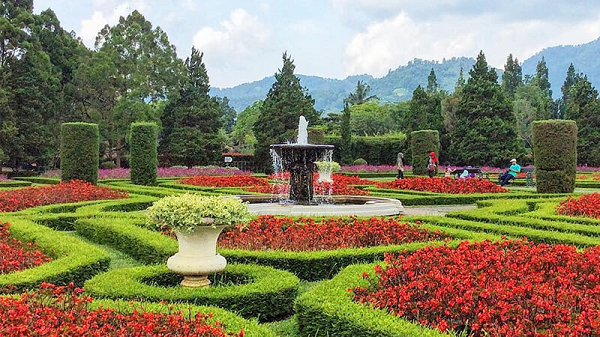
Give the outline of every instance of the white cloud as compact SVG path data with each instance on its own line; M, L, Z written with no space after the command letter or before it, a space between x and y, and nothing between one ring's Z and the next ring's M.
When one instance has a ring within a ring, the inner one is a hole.
M238 8L231 13L229 19L221 22L222 29L218 30L208 27L201 28L195 35L193 39L193 43L196 48L207 53L223 52L250 53L267 40L271 34L271 30L259 20L259 18L250 14L242 8Z
M147 4L145 0L134 0L125 2L114 0L104 1L106 0L94 0L94 11L90 19L81 19L81 28L78 34L82 39L85 45L89 47L93 47L95 42L96 37L100 30L106 25L112 25L116 24L121 16L126 16L135 10L142 12L148 8Z
M260 70L249 65L263 64L266 58L265 51L272 49L268 44L272 35L271 28L256 16L252 15L242 8L238 8L231 12L227 20L220 22L220 27L216 29L212 27L204 27L197 31L193 38L193 44L197 49L205 54L204 59L211 76L211 81L219 86L227 86L237 84L242 80L252 80L265 75Z
M500 68L510 52L522 61L546 47L563 44L577 44L587 42L600 36L600 17L580 21L574 24L545 20L527 20L507 22L497 15L487 14L470 17L455 15L440 16L434 20L414 20L404 11L392 18L371 24L363 31L353 36L345 49L347 74L368 73L379 76L385 75L389 69L393 69L415 58L435 60L457 56L470 56L475 57L479 50L484 50L490 64Z

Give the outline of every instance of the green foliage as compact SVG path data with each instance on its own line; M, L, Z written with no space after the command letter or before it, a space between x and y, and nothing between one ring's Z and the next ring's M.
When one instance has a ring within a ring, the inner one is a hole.
M443 131L443 117L441 111L441 95L436 92L426 92L420 85L414 90L412 99L410 102L408 113L405 117L405 123L404 127L407 132L428 129Z
M271 321L293 314L293 302L296 296L299 280L293 274L268 267L248 265L235 265L229 264L224 273L217 274L213 278L227 278L239 280L241 284L224 284L203 288L196 288L174 287L178 278L163 265L116 269L93 278L85 283L86 291L95 298L130 299L141 299L156 302L162 301L177 302L187 302L199 305L212 305L231 310L247 318L257 317L262 321Z
M0 150L0 167L1 167L3 162L7 160L8 157L7 157L1 147Z
M222 97L215 97L216 102L219 113L220 119L221 124L226 133L231 133L235 125L235 121L237 116L237 112L229 104L229 99L226 97L220 98Z
M497 75L495 69L489 69L483 51L477 56L477 61L470 73L470 77L462 92L462 98L456 113L456 127L450 135L451 140L448 157L451 162L456 165L467 165L480 166L485 165L504 166L507 160L514 157L518 157L523 154L523 147L518 141L516 130L516 123L512 108L511 103L506 97L501 87L497 83Z
M60 150L61 156L61 179L67 181L75 179L84 180L96 184L98 179L99 153L99 132L97 124L83 123L64 123L61 127L61 146Z
M330 161L318 161L320 162L315 162L319 170L325 170L330 171L336 173L336 172L340 172L341 169L340 164L334 161L328 162Z
M254 134L253 128L259 117L262 104L262 101L257 101L246 108L238 115L232 135L235 148L240 152L245 153L253 153L256 142L256 138Z
M427 90L428 93L434 93L438 91L439 90L439 86L437 82L437 78L436 76L433 68L432 67L428 77Z
M339 150L340 152L340 160L342 164L349 164L352 160L351 141L352 141L351 118L351 113L347 103L346 105L345 103L341 118L341 141Z
M577 124L573 121L554 120L552 121L536 121L533 126L534 144L535 164L537 177L536 184L538 192L543 193L573 193L575 186L577 164Z
M536 73L533 79L533 83L539 87L547 97L551 98L552 96L551 83L550 85L549 79L548 68L547 68L545 59L542 55L542 59L538 63L536 69Z
M295 66L291 57L284 53L282 58L283 60L283 65L279 72L275 74L276 80L269 91L262 105L259 117L254 125L254 131L257 141L255 156L255 162L263 165L262 170L269 171L271 167L270 145L290 141L294 141L293 136L298 127L298 123L300 116L304 116L312 126L318 121L319 117L314 108L314 100L308 93L307 89L301 86L300 81L294 74Z
M522 70L521 66L519 64L518 59L515 58L514 61L512 54L508 54L507 61L504 67L504 71L502 77L502 87L508 98L513 99L516 91L519 87L523 85Z
M513 108L516 120L517 132L527 148L533 148L532 123L537 120L545 120L550 118L554 109L554 104L551 97L548 97L540 87L533 83L528 83L518 87L514 95Z
M366 165L369 163L364 159L362 158L358 158L354 160L352 164L355 165Z
M137 185L157 185L157 169L158 161L157 157L158 135L158 127L153 123L147 123L142 122L131 124L130 147L131 158L130 159L130 178L133 183Z
M101 163L100 162L99 168L102 169L112 169L116 168L116 164L112 161L105 161Z
M163 127L161 150L162 154L170 157L170 164L183 165L190 167L203 164L212 164L218 161L221 155L222 145L219 129L221 128L221 117L217 102L209 97L209 80L205 65L202 60L203 55L193 47L191 56L186 59L187 76L180 88L179 97L169 101L162 119Z
M598 97L598 92L587 79L587 77L582 77L572 86L569 95L568 104L565 118L576 121L578 128L578 145L577 149L578 157L578 163L582 165L600 166L600 149L597 144L600 144L600 101Z
M381 135L397 131L392 115L393 105L389 104L380 105L378 101L373 101L357 105L353 105L349 107L351 117L350 122L352 134L362 136L366 136Z
M105 151L109 158L116 157L116 164L120 167L122 158L126 152L125 141L131 123L143 121L158 122L165 107L165 99L177 93L177 86L183 76L184 67L166 33L159 27L154 27L139 11L133 11L129 16L120 19L117 25L104 27L99 33L96 39L96 52L84 59L76 74L78 95L84 99L85 111L89 119L99 124L103 141L107 143Z
M4 216L3 221L11 222L10 228L11 236L23 242L35 242L37 246L51 256L53 260L37 267L8 274L0 275L0 286L4 288L10 284L21 290L34 288L43 282L49 282L62 285L72 282L81 287L84 281L96 274L108 270L109 258L104 250L83 242L64 233L58 232L38 224L23 216L18 217Z
M572 62L568 68L565 80L561 88L562 95L562 99L560 103L558 114L554 119L563 119L565 115L566 111L566 107L568 106L570 92L571 88L576 82L580 80L580 75L576 74L575 69Z
M427 166L430 152L435 152L438 156L441 148L439 133L437 130L421 130L411 132L410 143L412 155L413 174L418 175L425 175L429 172Z
M202 196L194 194L184 194L179 196L173 196L167 197L155 202L146 212L150 224L156 224L158 229L164 226L178 232L193 232L197 226L210 226L233 225L237 223L242 223L248 220L249 215L247 205L242 202L240 198L235 198L215 196Z
M350 153L349 157L354 159L358 158L362 158L372 165L395 165L397 153L405 151L406 145L406 136L401 133L396 133L379 136L352 136L349 148ZM340 136L334 136L330 135L326 136L325 143L330 144L335 146L334 151L334 160L340 162L341 158L341 154L340 150L346 146Z
M369 95L371 89L369 85L364 83L362 80L357 81L356 90L349 94L348 98L346 99L346 103L353 105L359 105L368 102L372 100L377 100L377 96L373 95Z

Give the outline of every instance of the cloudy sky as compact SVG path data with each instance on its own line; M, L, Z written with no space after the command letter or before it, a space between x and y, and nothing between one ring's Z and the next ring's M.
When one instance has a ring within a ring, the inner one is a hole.
M118 19L136 9L155 25L162 27L176 47L180 57L185 58L193 45L204 53L212 86L227 87L273 75L281 64L281 53L287 50L294 57L297 73L334 78L343 78L349 75L366 73L376 76L381 76L415 58L438 60L455 56L475 56L479 50L484 50L489 62L496 67L501 67L510 52L522 61L545 47L589 42L600 36L600 1L595 0L364 0L170 0L34 0L35 11L39 12L49 7L55 11L65 29L75 31L91 49L96 35L105 24L114 25Z

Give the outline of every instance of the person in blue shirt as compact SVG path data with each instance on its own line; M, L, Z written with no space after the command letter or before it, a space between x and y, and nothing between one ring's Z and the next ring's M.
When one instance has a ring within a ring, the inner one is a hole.
M517 164L517 160L516 159L512 159L511 161L511 165L508 171L503 174L500 178L500 184L501 186L505 186L511 179L514 179L521 170L521 166Z

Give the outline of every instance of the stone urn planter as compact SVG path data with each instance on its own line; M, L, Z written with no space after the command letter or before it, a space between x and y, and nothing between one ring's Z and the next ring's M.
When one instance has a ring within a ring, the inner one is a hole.
M216 248L218 238L223 229L229 226L247 221L249 216L247 205L238 198L214 196L207 197L194 194L186 194L182 195L166 197L156 202L146 211L150 223L162 231L166 228L173 230L176 234L180 251L167 260L167 267L174 272L184 276L181 285L187 287L208 287L210 283L208 275L222 272L225 268L227 263L225 258L217 253Z
M208 275L223 272L227 264L226 258L217 253L216 248L218 238L220 234L228 225L212 226L214 219L206 218L205 221L206 226L198 226L191 233L183 232L176 232L179 249L178 253L170 257L167 262L167 267L172 271L179 274L184 275L184 279L181 283L182 286L189 287L207 287L211 284Z

